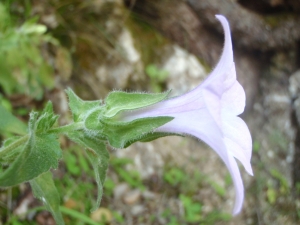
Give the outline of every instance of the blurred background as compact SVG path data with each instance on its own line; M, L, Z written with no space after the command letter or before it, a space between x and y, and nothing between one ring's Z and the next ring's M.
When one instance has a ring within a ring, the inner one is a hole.
M255 177L248 176L241 166L245 189L245 199L242 212L236 217L231 216L235 193L229 173L217 155L203 143L190 137L167 137L148 143L137 143L126 149L110 149L110 166L101 207L94 212L89 212L96 199L97 191L93 173L83 150L62 136L63 159L58 170L53 171L55 182L60 194L65 224L99 224L106 225L127 224L153 225L260 224L299 224L300 218L300 28L300 0L83 0L0 0L0 104L26 123L30 110L40 110L49 99L53 102L56 113L60 114L60 124L67 124L71 119L64 90L69 86L84 100L104 99L110 90L157 92L172 89L172 95L180 95L201 83L217 63L222 51L224 37L221 25L215 18L215 14L226 15L231 27L235 61L238 79L246 90L247 106L243 116L250 128L253 140L253 150L252 163ZM43 210L41 202L34 199L28 183L0 191L0 224L55 224L51 214ZM11 133L2 131L1 138L10 137Z

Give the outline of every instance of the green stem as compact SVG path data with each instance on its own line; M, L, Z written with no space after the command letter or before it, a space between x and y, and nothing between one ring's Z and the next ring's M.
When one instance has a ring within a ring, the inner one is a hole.
M55 134L65 133L76 130L81 129L85 126L84 125L83 123L73 123L67 125L55 128L53 128L47 131L47 133L57 133ZM7 153L20 146L21 145L26 143L30 136L30 135L27 134L9 145L8 146L1 149L0 150L0 158L1 158L7 154Z
M81 123L74 123L59 127L55 128L53 128L47 131L47 133L57 133L57 134L61 133L65 133L76 130L82 129L84 126L83 122L79 122Z
M0 152L0 158L1 158L5 155L12 150L25 143L26 143L29 137L29 135L26 135L22 137L16 141L6 147L1 149Z

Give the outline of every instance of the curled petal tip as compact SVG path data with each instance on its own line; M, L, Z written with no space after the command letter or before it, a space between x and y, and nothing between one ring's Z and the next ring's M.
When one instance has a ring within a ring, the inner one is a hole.
M224 16L220 14L216 14L215 17L219 19L220 18L226 18Z
M254 176L253 171L253 170L250 163L249 162L249 166L250 167L246 168L247 173L252 176Z
M247 171L249 175L254 176L254 174L252 168L250 169L252 170Z
M222 22L224 21L228 22L227 21L226 17L220 14L218 14L214 16L218 19L218 20Z

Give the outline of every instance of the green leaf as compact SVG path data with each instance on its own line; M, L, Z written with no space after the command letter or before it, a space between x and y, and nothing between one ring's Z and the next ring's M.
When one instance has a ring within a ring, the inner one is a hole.
M62 155L59 143L55 134L42 134L40 135L32 135L27 142L23 148L22 151L13 163L9 167L8 169L3 172L0 176L0 187L7 187L19 184L30 180L47 171L51 168L55 169L58 165L58 161Z
M11 132L17 134L23 135L27 133L27 129L26 125L17 118L14 116L2 106L0 104L0 130L2 131L6 131Z
M95 179L98 187L98 195L96 203L92 209L90 210L92 211L96 210L99 206L100 205L103 193L103 188L105 180L108 167L109 159L109 154L106 148L106 146L102 139L100 139L96 137L92 138L88 136L83 133L77 133L73 132L72 134L71 132L67 134L70 139L77 143L85 148L86 148L86 152L89 159L93 167L95 175Z
M182 135L171 133L155 132L150 132L145 135L129 141L125 144L124 148L126 148L132 144L139 141L140 142L149 142L162 137L177 135L175 136L180 136Z
M46 208L50 211L53 216L55 220L57 225L64 225L64 223L62 215L59 208L60 203L60 199L59 194L54 184L51 172L47 172L42 174L30 181L30 183L34 196L39 199L45 204Z
M150 142L159 138L169 136L179 136L183 137L184 136L179 134L173 133L167 133L159 132L155 132L153 133L149 133L142 137L136 140L135 143L136 141L145 142Z
M36 131L41 132L43 133L47 131L54 125L57 120L59 116L54 114L53 110L53 106L51 102L49 101L42 112L41 111L41 116L38 118L36 126Z
M115 92L111 92L107 97L105 101L104 114L105 117L112 117L114 116L121 111L126 110L131 110L140 108L148 106L154 104L163 100L166 99L170 92L170 91L162 93L149 94L147 93L128 93L124 92L116 91Z
M151 140L151 138L155 138L155 135L152 135L154 129L159 127L172 120L173 120L173 117L150 117L148 118L143 118L128 122L121 122L108 119L102 119L101 121L103 129L102 134L106 136L110 144L114 147L119 148L123 148L128 146L134 142L139 140L143 140L143 138ZM160 135L159 133L157 137Z
M69 98L69 106L72 112L74 122L82 121L89 115L91 111L93 111L98 108L100 109L101 104L101 100L93 101L84 101L81 99L69 88L66 92Z
M157 78L158 70L158 68L153 64L151 64L147 66L145 70L146 74L151 78L153 79Z
M36 130L38 123L38 114L39 113L33 112L30 115L30 119L28 123L29 133L29 137L21 152L17 157L11 164L4 172L0 174L0 187L7 187L19 184L33 179L39 175L47 171L51 168L57 168L58 164L58 160L61 158L62 154L59 143L57 139L57 135L53 134L36 134Z
M181 194L179 197L184 207L185 213L185 218L187 222L196 223L194 222L199 222L202 218L201 214L202 210L202 205L198 203L194 203L190 197Z

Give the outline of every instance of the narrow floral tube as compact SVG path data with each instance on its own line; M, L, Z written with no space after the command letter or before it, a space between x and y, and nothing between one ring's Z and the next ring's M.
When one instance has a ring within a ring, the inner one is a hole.
M191 135L202 140L212 148L222 159L230 172L234 185L236 193L233 215L238 214L241 210L244 198L244 188L239 169L236 160L237 159L241 162L247 172L253 176L252 168L250 163L252 151L252 139L248 128L246 124L238 115L244 111L245 105L245 93L243 88L236 79L235 65L233 59L233 55L230 28L227 19L221 15L216 15L216 17L221 23L223 27L225 35L225 40L223 52L217 65L204 82L190 92L177 97L171 98L148 107L128 112L124 112L121 117L124 122L147 117L169 116L174 118L173 120L155 130L157 132L176 133L184 135Z

